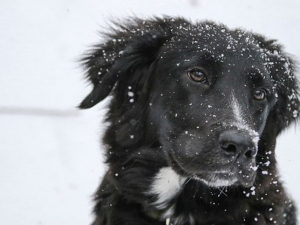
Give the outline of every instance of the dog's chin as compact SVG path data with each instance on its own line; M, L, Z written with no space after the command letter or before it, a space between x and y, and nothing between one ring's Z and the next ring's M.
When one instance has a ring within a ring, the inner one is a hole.
M225 187L234 185L238 183L238 178L237 180L236 176L230 174L226 175L221 173L212 173L208 174L204 174L206 175L200 174L199 174L192 176L192 179L199 181L210 187Z
M228 172L215 172L213 173L205 173L193 175L190 177L195 180L200 181L206 185L210 187L219 187L238 186L249 187L253 186L256 175L257 174L253 173L246 175L241 175L236 173Z
M250 169L245 169L245 170L236 167L231 170L226 171L222 170L215 170L212 172L206 172L192 173L190 172L182 166L171 156L170 159L171 166L173 169L175 171L180 175L189 179L191 179L199 181L210 187L219 187L238 186L249 187L253 186L256 176L256 172L250 165Z

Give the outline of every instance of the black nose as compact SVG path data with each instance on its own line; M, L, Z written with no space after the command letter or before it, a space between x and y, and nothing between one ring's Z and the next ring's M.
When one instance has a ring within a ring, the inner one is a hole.
M244 134L237 130L227 130L220 134L219 139L220 146L226 156L229 156L234 158L239 157L239 158L243 157L246 159L251 159L255 157L257 153L257 149L254 142L253 143L252 137L246 134Z

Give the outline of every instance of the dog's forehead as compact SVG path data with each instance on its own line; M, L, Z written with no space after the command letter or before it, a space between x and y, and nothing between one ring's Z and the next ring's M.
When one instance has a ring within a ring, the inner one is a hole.
M251 60L257 59L257 57L248 57L255 54L260 55L260 49L259 44L251 34L240 30L231 30L224 26L213 23L200 23L195 25L190 25L185 27L181 25L177 26L177 30L174 31L174 35L175 34L169 43L169 47L175 50L185 51L192 51L200 53L202 52L209 53L214 57L221 60L225 57L230 58L233 56L243 58L247 57Z
M270 73L268 63L270 62L269 53L260 47L258 42L255 38L252 33L247 32L238 29L234 30L230 30L225 26L210 22L200 23L195 25L187 24L177 26L172 39L164 46L169 50L164 52L166 54L172 54L172 58L175 59L177 66L180 63L189 61L191 65L205 57L209 57L214 61L216 61L222 64L226 67L233 67L237 70L249 72L243 74L250 74L254 73L258 76L265 78L270 78Z

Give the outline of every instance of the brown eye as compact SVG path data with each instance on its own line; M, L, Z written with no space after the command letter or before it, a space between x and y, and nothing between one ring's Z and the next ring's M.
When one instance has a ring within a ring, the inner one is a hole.
M255 89L253 96L255 100L264 100L266 97L266 91L263 89L257 89L256 91Z
M205 71L201 69L196 68L194 69L193 69L187 72L187 74L189 77L190 78L194 81L202 83L206 83L207 81L207 79Z

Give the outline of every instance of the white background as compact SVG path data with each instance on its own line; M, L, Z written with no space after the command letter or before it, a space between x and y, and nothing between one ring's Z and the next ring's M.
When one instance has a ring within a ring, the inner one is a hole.
M100 137L105 126L101 123L105 104L101 104L90 110L80 112L75 108L90 90L77 61L83 52L99 40L98 31L103 30L109 18L116 17L121 18L134 15L145 17L153 15L163 15L182 16L196 20L212 19L226 24L231 28L242 27L277 39L286 46L287 51L300 58L300 0L154 0L150 1L134 0L26 0L1 0L0 5L0 224L9 225L21 224L26 225L78 225L89 224L92 220L91 212L92 206L91 195L96 189L105 170L101 152ZM280 137L277 148L277 156L281 174L290 193L300 205L300 193L298 188L300 180L300 129L298 124Z

